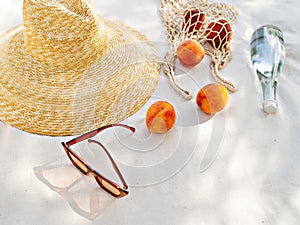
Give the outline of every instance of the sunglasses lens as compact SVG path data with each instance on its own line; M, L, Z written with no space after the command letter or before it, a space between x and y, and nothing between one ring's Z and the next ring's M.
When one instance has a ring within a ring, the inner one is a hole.
M85 164L84 164L79 160L70 152L69 151L69 155L71 159L71 160L76 167L84 173L87 174L89 171Z
M121 193L119 189L107 181L101 178L97 177L96 178L97 182L106 190L116 196L119 196Z

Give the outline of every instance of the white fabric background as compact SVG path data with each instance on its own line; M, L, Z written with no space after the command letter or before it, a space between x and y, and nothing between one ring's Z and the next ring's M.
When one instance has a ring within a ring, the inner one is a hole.
M129 196L119 200L111 198L98 188L92 176L81 177L70 164L59 143L67 138L39 136L20 131L0 122L0 223L4 225L15 224L21 225L36 224L70 224L74 225L97 224L126 224L161 225L165 224L184 225L217 225L224 224L251 225L255 224L274 225L298 225L300 220L300 155L299 151L300 109L299 95L300 91L300 44L299 17L300 1L292 0L277 1L273 0L256 0L248 1L226 0L238 8L239 16L234 28L234 34L232 42L233 57L232 62L221 72L238 86L238 91L230 96L230 102L226 109L206 122L196 126L174 129L181 132L181 137L186 137L180 145L192 147L193 151L187 151L188 156L172 171L168 173L168 167L161 166L162 180L155 180L159 173L152 173L149 166L146 176L153 176L151 182L131 185ZM249 39L255 28L267 23L275 24L282 29L286 43L286 58L283 72L279 82L278 93L279 107L276 115L265 115L261 109L262 93L257 79L252 70L249 52ZM94 5L103 16L121 20L147 35L149 39L155 43L166 43L165 28L162 23L159 11L160 0L97 1L93 0ZM0 1L0 34L22 22L22 0ZM49 183L67 183L72 174L81 181L67 191L55 189ZM125 169L126 177L132 182L137 175L144 176L138 166L133 173ZM76 204L84 208L91 208L90 212L85 214L77 208ZM212 81L207 72L205 81ZM172 167L172 161L168 160L169 166ZM196 134L197 140L191 137Z

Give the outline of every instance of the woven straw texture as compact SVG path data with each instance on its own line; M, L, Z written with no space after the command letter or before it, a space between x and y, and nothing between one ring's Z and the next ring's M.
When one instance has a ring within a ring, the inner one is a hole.
M219 74L219 70L228 64L232 58L230 43L233 33L231 25L235 23L238 15L236 8L231 5L223 3L210 2L206 0L161 0L160 10L162 17L167 29L168 40L170 44L170 51L166 54L164 66L164 72L167 75L176 91L187 99L191 99L192 97L189 91L179 86L175 81L174 75L176 55L176 50L182 42L188 39L193 39L199 41L204 47L206 54L210 55L212 59L211 68L212 74L216 81L225 86L229 91L234 92L236 89L235 85L225 79Z
M55 136L60 136L80 134L107 124L120 122L136 112L145 104L155 90L159 76L159 65L155 49L145 36L128 26L118 21L113 21L101 18L88 0L23 0L23 16L24 24L9 31L0 37L0 120L18 128L32 133Z

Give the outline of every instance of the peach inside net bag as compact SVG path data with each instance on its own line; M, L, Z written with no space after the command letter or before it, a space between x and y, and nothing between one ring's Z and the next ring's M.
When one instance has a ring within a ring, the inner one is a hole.
M161 0L160 10L161 12L162 18L167 29L168 40L170 44L170 50L165 57L165 62L163 65L164 73L166 74L175 90L186 99L189 100L193 97L190 92L177 84L175 80L175 70L176 50L182 42L188 39L194 39L201 43L205 50L206 54L211 55L211 72L215 80L226 87L229 91L233 92L237 89L234 84L224 79L219 72L232 58L230 46L230 42L233 33L232 26L236 21L237 17L237 11L234 6L224 3L211 2L206 0Z
M157 85L159 77L159 66L157 54L153 46L144 35L121 22L102 18L88 0L23 0L23 24L7 32L0 37L0 120L22 130L33 133L54 136L59 136L80 134L107 124L119 122L125 119L140 109L152 95Z

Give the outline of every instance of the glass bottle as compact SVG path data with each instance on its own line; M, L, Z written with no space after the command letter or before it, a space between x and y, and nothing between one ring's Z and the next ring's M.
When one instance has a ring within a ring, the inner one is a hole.
M282 31L277 27L273 25L263 25L254 31L252 35L250 44L251 50L251 58L253 66L261 84L262 89L263 93L263 110L267 113L275 113L278 105L276 97L276 90L278 83L278 79L282 70L284 62L285 56L285 48L283 36Z

